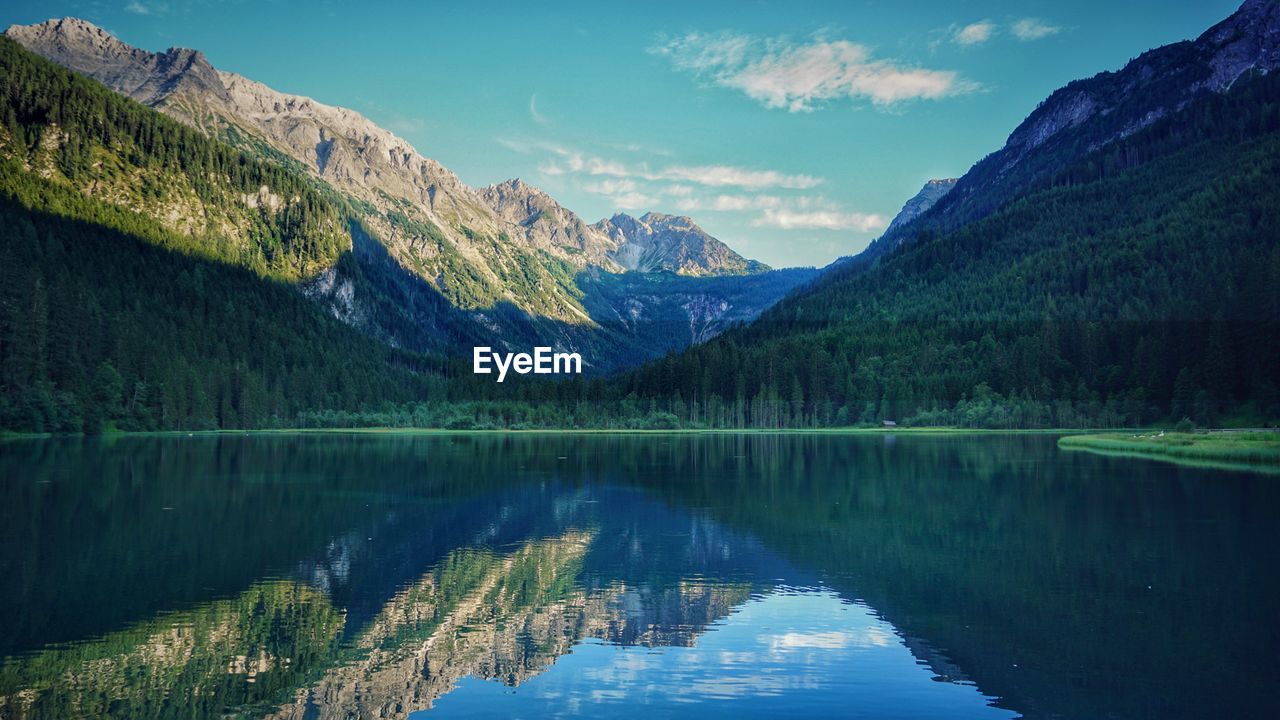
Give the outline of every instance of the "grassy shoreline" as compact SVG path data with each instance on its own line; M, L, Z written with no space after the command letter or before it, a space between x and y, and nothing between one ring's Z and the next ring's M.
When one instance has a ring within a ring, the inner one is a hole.
M1148 458L1185 464L1258 470L1280 473L1280 432L1256 431L1186 433L1164 432L1146 434L1132 433L1075 434L1062 437L1058 442L1059 447L1068 450L1081 450L1112 455Z
M717 428L643 429L613 428L448 429L444 428L382 427L326 428L287 428L135 431L115 431L103 433L95 437L141 437L152 436L167 437L238 435L328 434L443 435L536 435L540 434L585 435L716 435L739 434L765 435L782 434L865 435L1017 434L1060 435L1100 432L1100 429L1058 428L1040 429L1008 429L933 426L929 427L874 427L747 429ZM0 432L0 440L13 439L45 439L63 437L92 437L83 433L58 434L54 433L26 433Z

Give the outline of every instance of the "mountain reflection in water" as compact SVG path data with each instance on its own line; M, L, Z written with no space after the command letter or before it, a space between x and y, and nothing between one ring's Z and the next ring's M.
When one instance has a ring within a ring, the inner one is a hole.
M271 436L265 435L0 442L3 596L0 600L0 718L157 717L390 718L468 716L634 715L641 706L660 716L809 714L917 717L1094 717L1265 716L1280 705L1266 672L1277 654L1274 485L1247 475L1057 452L1052 438L1016 436L879 438L874 436Z

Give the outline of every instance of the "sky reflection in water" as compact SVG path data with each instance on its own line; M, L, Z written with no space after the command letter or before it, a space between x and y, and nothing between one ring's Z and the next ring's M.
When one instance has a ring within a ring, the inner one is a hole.
M1280 713L1280 691L1271 674L1280 655L1279 486L1268 477L1058 451L1051 436L615 435L224 435L216 436L4 441L0 449L0 718L272 718L303 720L352 717L771 716L1151 718L1273 717Z
M788 714L825 715L840 707L844 716L919 718L1016 718L1016 713L996 708L972 684L935 682L937 675L913 656L895 630L866 606L844 600L828 589L777 590L752 598L707 628L692 647L661 647L613 646L591 639L558 660L554 668L514 688L469 677L452 692L439 700L435 710L414 714L414 718L507 716L512 717L602 716L776 717Z

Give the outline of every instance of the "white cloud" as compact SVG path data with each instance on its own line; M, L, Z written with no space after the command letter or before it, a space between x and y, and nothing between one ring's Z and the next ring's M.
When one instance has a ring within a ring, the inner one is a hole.
M988 20L983 20L965 26L956 31L954 38L955 42L962 45L975 45L984 43L991 38L994 33L996 28L995 24Z
M635 181L628 179L604 179L584 183L580 186L583 191L602 196L607 198L617 207L625 210L650 209L659 202L658 198L645 193Z
M132 0L123 8L127 12L140 15L164 14L168 9L168 6L164 3L154 2L145 4L139 0Z
M539 164L537 169L541 174L554 177L562 176L566 173L565 169L561 166L553 162L545 162Z
M809 112L822 103L842 99L868 100L881 108L913 99L936 99L975 90L978 85L960 79L957 73L904 66L891 61L873 58L866 47L844 40L831 41L816 39L804 44L796 44L784 38L762 38L730 33L703 34L694 32L663 42L649 52L668 59L676 69L707 78L716 85L739 90L770 108L785 108L791 112Z
M673 151L664 147L652 146L634 142L627 143L609 143L607 147L633 154L638 154L651 157L654 156L669 157L674 155Z
M586 183L582 186L585 191L602 195L613 195L637 191L637 186L635 182L630 180L607 179L607 180Z
M772 170L764 170L725 165L694 166L672 165L654 169L646 163L630 164L614 159L585 154L553 143L541 142L528 143L497 137L496 142L522 155L536 148L555 156L538 167L544 174L556 176L572 173L670 183L671 194L691 195L693 191L689 184L712 187L725 187L734 186L755 190L774 187L789 189L808 189L823 183L822 178L804 174L790 174Z
M651 176L652 179L693 182L697 184L709 186L736 186L755 189L774 187L793 189L808 189L822 183L821 178L800 174L792 175L770 170L753 170L723 165L710 166L671 166Z
M771 227L785 230L800 229L848 230L860 232L870 232L884 228L888 224L883 216L856 212L844 213L832 210L798 211L783 209L770 209L766 208L760 216L750 223L755 227Z
M585 167L587 172L592 175L603 175L617 177L627 177L633 175L632 171L628 169L625 165L620 162L593 157L586 160Z
M617 195L608 196L616 207L626 210L645 210L652 209L658 202L657 198L638 192L631 192Z
M533 122L539 125L546 126L549 122L547 118L538 111L537 106L537 98L536 93L531 95L529 102L529 114Z
M1010 28L1015 37L1022 41L1033 41L1060 32L1061 28L1047 23L1039 19L1033 18L1023 18L1013 23Z
M498 137L493 140L500 145L514 152L522 154L527 154L534 149L529 143L509 138Z
M883 228L887 223L880 215L848 211L826 197L787 192L809 190L824 183L821 177L729 165L670 165L654 167L645 162L631 163L586 153L551 142L539 141L514 141L498 138L497 142L518 152L540 151L548 155L537 168L543 176L567 179L570 187L608 199L613 206L622 210L654 210L665 206L681 213L714 212L747 214L741 219L751 226L781 230L819 230L868 232Z
M710 198L684 197L676 203L676 208L683 212L708 211L726 212L779 207L783 204L784 199L773 195L727 195L723 194Z
M397 115L393 115L383 121L384 127L400 135L405 135L422 132L425 127L425 123L421 118Z

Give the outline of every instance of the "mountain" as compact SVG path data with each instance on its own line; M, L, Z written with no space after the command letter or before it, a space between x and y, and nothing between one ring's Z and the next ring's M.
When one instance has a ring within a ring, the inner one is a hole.
M497 680L513 688L542 673L584 640L597 639L617 646L692 647L699 636L750 598L752 585L718 585L693 580L666 587L617 582L593 593L577 585L594 538L593 533L572 531L549 538L533 538L502 554L480 547L460 547L387 599L372 618L353 618L347 608L337 607L329 592L291 578L260 581L241 591L158 619L147 619L82 645L52 649L6 664L0 672L0 705L7 717L50 718L83 715L113 691L123 696L111 702L111 713L131 717L147 716L148 708L181 706L185 715L236 715L278 719L374 717L399 719L429 708L466 678ZM129 685L139 675L150 682Z
M745 259L719 240L706 233L687 216L674 216L651 212L637 218L621 213L597 223L592 227L614 241L619 246L614 259L626 269L644 272L667 271L690 276L752 274L768 271L768 265Z
M787 268L747 276L689 277L667 272L630 273L617 274L595 271L579 275L579 283L584 289L584 303L593 320L619 336L634 338L639 347L659 349L659 354L709 340L736 324L751 320L793 289L802 286L819 275L815 268Z
M442 391L438 362L375 341L328 315L296 290L295 282L327 267L344 267L352 253L341 207L302 179L275 164L248 157L0 38L0 367L0 427L40 431L94 431L106 427L142 430L183 427L263 426L294 418L299 411L338 404L353 408L426 398Z
M767 427L896 422L997 427L1133 426L1188 417L1202 426L1229 422L1260 425L1280 419L1280 227L1272 220L1280 203L1280 73L1274 72L1280 3L1251 1L1198 39L1146 52L1124 69L1067 85L1035 109L1002 150L979 162L936 205L850 262L838 266L741 327L640 369L618 384L617 397L647 397L676 418L718 425Z
M520 235L529 245L548 252L565 253L577 260L578 264L591 265L613 272L620 272L626 269L612 258L625 238L616 240L607 236L562 206L547 193L517 178L489 186L479 191L483 201L501 218L519 230Z
M590 226L545 193L518 180L475 190L437 162L420 155L410 144L352 110L323 104L304 96L285 94L240 75L215 69L201 52L175 48L155 54L129 46L87 21L67 18L7 29L6 35L33 51L234 146L304 171L350 198L364 234L384 247L395 265L423 281L455 307L471 313L482 327L514 338L573 348L592 347L595 325L583 306L574 275L589 266L611 271L662 269L690 275L746 274L765 271L768 267L745 259L693 226L628 234ZM336 317L381 316L390 312L354 311L355 306L379 302L356 296L331 302ZM328 277L320 285L359 287L351 278ZM431 345L428 341L399 338L401 345Z
M928 181L917 194L905 203L903 207L890 223L884 234L888 235L911 222L934 206L954 188L959 179L933 179Z
M1183 41L1145 52L1115 72L1106 72L1070 83L1049 96L1011 133L1005 145L976 164L932 211L915 223L901 223L874 244L866 259L877 257L924 229L946 230L989 215L1018 195L1052 183L1056 172L1109 144L1130 136L1164 119L1175 115L1205 95L1227 93L1241 77L1280 69L1280 5L1274 0L1247 0L1238 11L1193 41Z

